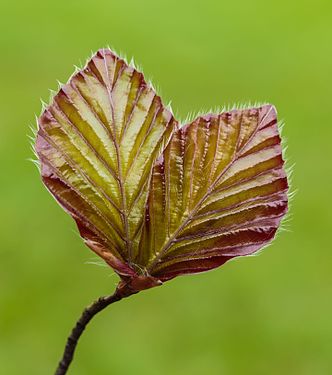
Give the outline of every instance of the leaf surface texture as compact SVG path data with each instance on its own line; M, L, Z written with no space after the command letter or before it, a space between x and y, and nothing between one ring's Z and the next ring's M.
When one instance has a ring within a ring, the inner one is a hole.
M36 150L40 159L43 181L62 206L74 217L87 244L101 255L111 254L121 261L129 264L139 242L139 235L142 224L148 189L148 182L153 162L163 149L169 138L176 123L171 113L163 105L160 98L145 81L142 75L106 48L97 52L84 69L75 74L61 89L39 119L39 127L36 145Z
M276 113L273 106L267 105L259 108L232 111L216 115L208 115L198 118L191 123L180 128L175 132L169 144L154 166L150 190L145 223L137 262L145 265L150 274L163 280L171 278L179 274L204 271L219 266L229 259L238 256L249 255L264 246L273 238L281 220L287 209L287 180L283 165L282 152L277 125Z

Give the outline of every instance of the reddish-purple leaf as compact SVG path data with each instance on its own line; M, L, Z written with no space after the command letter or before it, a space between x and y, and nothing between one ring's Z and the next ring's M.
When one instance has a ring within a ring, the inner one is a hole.
M169 144L154 166L149 195L145 223L136 262L144 266L148 273L163 281L179 275L204 271L217 267L234 257L252 254L267 244L274 236L281 220L287 210L287 179L283 164L282 153L275 109L270 104L257 108L231 111L217 115L208 115L198 118L191 123L176 130Z

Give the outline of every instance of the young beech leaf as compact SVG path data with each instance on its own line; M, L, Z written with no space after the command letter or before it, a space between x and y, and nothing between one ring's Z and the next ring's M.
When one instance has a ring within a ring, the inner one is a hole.
M41 172L43 181L47 187L64 209L70 213L76 221L81 235L88 246L107 261L119 275L133 277L137 274L131 266L132 254L137 252L144 215L152 164L167 142L176 123L172 115L163 105L160 98L145 81L143 75L128 65L109 50L104 49L97 52L84 69L75 74L60 90L38 120L39 126L36 143L36 151L41 163Z
M217 115L212 114L201 117L175 131L170 142L155 164L152 176L143 231L135 261L146 269L147 273L163 281L170 279L178 275L205 271L219 266L234 257L252 254L270 241L274 236L281 220L287 210L287 178L284 170L275 109L270 104L259 108L235 110Z
M271 105L204 116L180 128L172 114L163 105L151 86L145 82L143 75L106 48L97 52L82 70L75 74L58 92L38 120L38 130L35 148L40 161L43 182L59 203L75 220L85 243L114 269L126 284L136 291L155 286L178 275L199 272L217 267L233 257L251 254L265 245L272 239L287 208L287 178L284 170L275 109Z

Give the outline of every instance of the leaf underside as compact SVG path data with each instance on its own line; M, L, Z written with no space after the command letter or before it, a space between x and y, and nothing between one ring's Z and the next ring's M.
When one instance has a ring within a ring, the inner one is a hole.
M270 242L287 210L287 182L275 109L270 105L201 116L189 124L180 127L170 111L163 104L150 85L145 82L143 75L107 48L97 52L83 69L74 75L60 90L38 120L38 130L35 148L40 161L43 182L62 207L73 217L86 244L109 264L123 279L148 278L163 282L181 274L196 273L217 267L233 257L252 254Z

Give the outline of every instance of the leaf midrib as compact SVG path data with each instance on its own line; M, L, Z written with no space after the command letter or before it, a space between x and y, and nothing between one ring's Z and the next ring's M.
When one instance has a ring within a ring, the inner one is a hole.
M118 175L119 173L118 184L120 189L121 201L121 211L122 211L120 215L122 219L124 227L125 233L125 239L126 247L128 254L128 261L130 265L132 257L132 242L129 235L129 227L127 211L127 206L125 193L124 189L122 171L120 159L120 154L119 145L116 138L115 120L114 107L112 96L112 91L109 86L105 81L104 84L107 92L110 105L111 109L112 122L114 143L116 154L117 159ZM105 50L103 50L103 58L105 71L108 82L111 82L114 87L114 81L116 69L116 65L118 61L117 57L114 58L114 73L112 81L110 79L106 57Z

